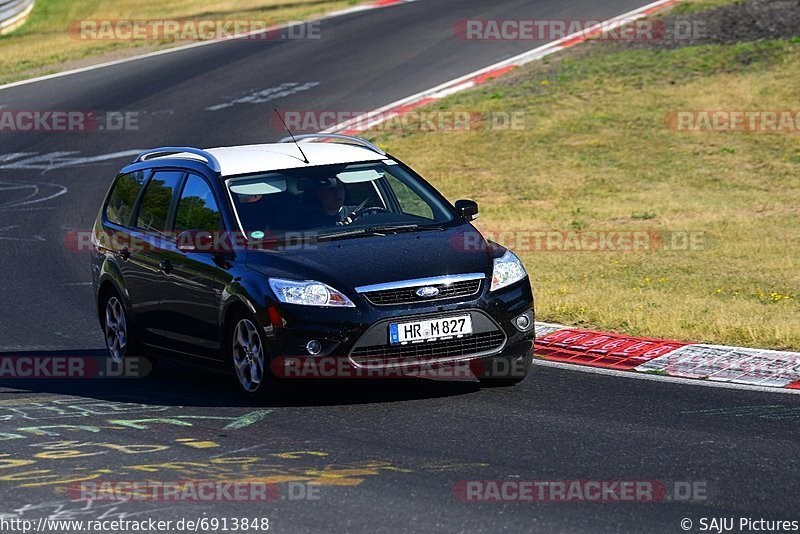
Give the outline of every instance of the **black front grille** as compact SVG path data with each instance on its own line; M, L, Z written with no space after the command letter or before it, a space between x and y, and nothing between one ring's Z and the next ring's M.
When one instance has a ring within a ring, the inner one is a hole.
M505 341L505 335L500 331L493 331L474 334L467 337L403 345L384 345L361 347L355 349L351 354L351 358L356 364L364 366L386 366L410 364L418 362L431 362L492 352L501 348Z
M433 284L424 287L434 287L439 290L439 294L434 297L427 298L418 296L416 292L421 287L413 287L376 291L364 293L365 297L372 303L378 305L391 305L433 301L470 296L476 294L480 289L482 280L471 280L455 282L448 285L442 284Z

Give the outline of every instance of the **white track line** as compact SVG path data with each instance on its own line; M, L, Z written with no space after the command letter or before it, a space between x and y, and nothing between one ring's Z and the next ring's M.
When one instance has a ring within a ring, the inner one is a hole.
M190 49L253 36L295 27L314 22L318 22L359 12L387 8L419 0L402 0L394 3L383 5L372 3L339 10L301 21L293 21L263 29L247 32L233 36L187 44L139 55L89 66L18 81L0 85L0 90L2 90L61 77L90 71L116 65Z
M683 378L660 375L652 375L644 373L586 366L552 361L535 358L532 363L538 366L555 368L603 375L652 381L673 383L677 384L752 391L791 394L800 394L800 390L750 385Z

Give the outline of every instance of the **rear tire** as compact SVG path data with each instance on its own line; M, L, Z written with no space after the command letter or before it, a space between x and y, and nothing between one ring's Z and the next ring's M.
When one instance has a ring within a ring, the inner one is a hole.
M125 361L135 358L140 358L146 361L146 367L143 374L149 374L155 367L155 358L144 355L133 325L129 319L126 307L122 299L116 291L112 289L107 293L102 302L101 315L102 326L108 355L115 364L122 365Z
M116 291L110 291L104 299L102 303L102 325L106 347L109 357L116 363L122 363L125 357L131 354L135 351L135 346L136 342L128 327L129 323L125 306Z

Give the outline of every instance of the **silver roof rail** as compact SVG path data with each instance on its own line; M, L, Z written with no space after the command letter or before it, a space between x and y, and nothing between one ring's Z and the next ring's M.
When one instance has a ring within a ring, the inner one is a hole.
M205 150L189 147L160 147L162 148L153 149L143 152L137 156L133 163L137 163L147 161L154 158L172 154L186 153L196 155L206 160L208 166L213 172L221 173L221 167L219 162L212 154Z
M283 138L278 142L281 143L293 142L293 139L298 140L315 138L330 139L338 139L362 146L377 153L382 156L386 156L387 153L372 143L363 139L356 137L342 134L322 133L318 133L314 134L305 134L297 135L293 138L290 136Z

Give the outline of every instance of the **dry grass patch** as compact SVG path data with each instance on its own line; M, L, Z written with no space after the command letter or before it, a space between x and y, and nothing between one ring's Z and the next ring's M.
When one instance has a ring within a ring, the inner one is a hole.
M800 136L795 134L719 133L680 133L666 128L665 115L674 110L796 110L800 95L800 42L796 40L693 47L664 51L628 50L597 43L544 63L533 64L504 79L442 101L435 109L525 113L526 125L523 131L480 131L437 133L373 133L372 138L416 167L452 199L474 197L482 206L481 228L494 234L505 231L604 231L701 232L705 242L701 250L586 253L519 250L533 279L539 319L655 337L800 350L800 177ZM519 239L506 237L508 246L520 245Z

